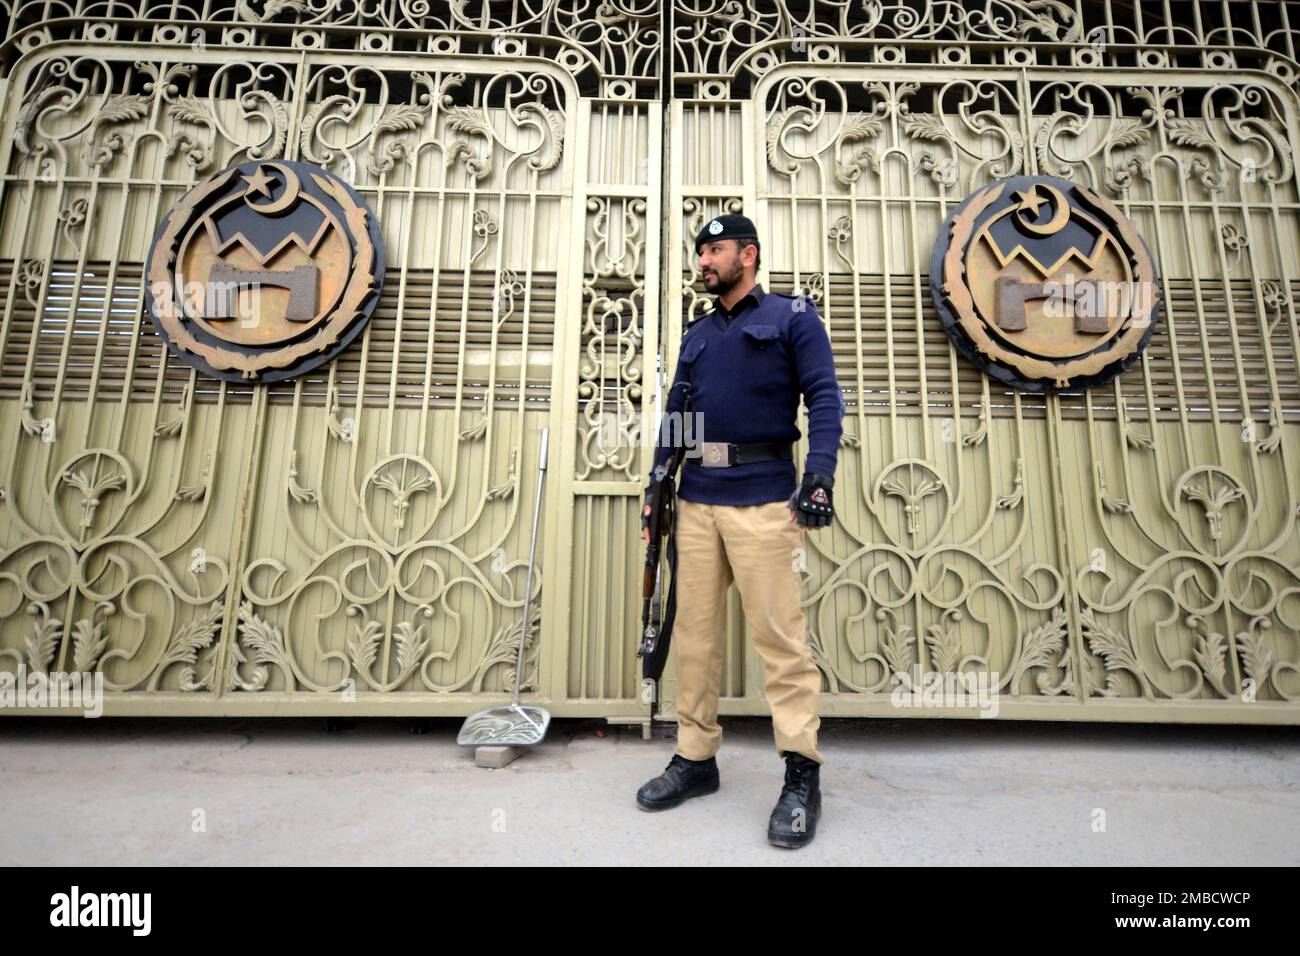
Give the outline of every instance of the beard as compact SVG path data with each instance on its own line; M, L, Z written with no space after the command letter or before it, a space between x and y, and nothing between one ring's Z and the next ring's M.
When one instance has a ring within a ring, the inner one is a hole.
M736 286L743 276L743 271L738 261L732 270L726 274L719 272L705 273L703 277L707 291L712 294L724 295Z

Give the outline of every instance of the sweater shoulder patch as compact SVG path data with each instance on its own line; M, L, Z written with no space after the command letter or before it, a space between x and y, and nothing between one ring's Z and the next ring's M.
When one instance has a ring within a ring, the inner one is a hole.
M772 292L768 294L783 300L783 304L792 312L803 312L809 309L815 308L815 303L811 296L805 293L790 294L777 292Z
M707 344L707 338L699 334L684 336L681 349L680 360L684 362L691 362L696 359Z

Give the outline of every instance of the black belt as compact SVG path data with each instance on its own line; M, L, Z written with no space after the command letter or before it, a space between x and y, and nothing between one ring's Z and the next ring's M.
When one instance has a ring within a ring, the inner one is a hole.
M775 442L743 444L703 441L698 443L701 454L695 460L700 467L709 468L722 468L764 461L793 459L793 445L788 442Z

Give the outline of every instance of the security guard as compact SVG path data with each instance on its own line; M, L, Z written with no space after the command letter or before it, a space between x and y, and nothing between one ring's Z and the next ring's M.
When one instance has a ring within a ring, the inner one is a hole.
M820 811L819 769L825 760L816 748L821 675L810 653L801 606L800 553L807 529L829 526L833 513L831 494L845 407L836 377L829 337L810 298L766 292L755 280L761 258L754 222L742 215L723 215L707 222L695 239L700 269L708 291L717 295L714 309L692 324L683 337L666 413L679 417L683 410L679 383L690 382L697 445L682 462L678 492L676 535L677 606L674 633L677 661L677 748L665 772L639 789L637 803L646 810L666 809L720 787L715 756L723 739L717 716L724 652L727 589L734 580L765 675L765 694L771 708L776 749L786 760L785 786L769 820L768 839L777 846L798 847L812 841ZM809 452L797 487L792 445L801 436L795 419L801 392L808 409ZM667 460L670 444L664 441L656 450L655 466ZM643 509L643 537L649 542L649 505Z

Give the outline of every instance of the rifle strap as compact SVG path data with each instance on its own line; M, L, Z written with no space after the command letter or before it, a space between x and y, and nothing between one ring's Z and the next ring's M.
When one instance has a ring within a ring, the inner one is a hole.
M663 618L660 630L660 646L666 650L670 645L676 609L677 562L676 535L677 519L675 475L680 466L680 454L675 456L669 479L665 484L665 507L669 515L669 529L667 537L667 558L671 579L663 610ZM685 384L683 406L685 416L693 413L693 391L689 383ZM656 678L657 687L666 659L666 652L660 664Z
M670 583L661 608L662 612L654 651L643 659L643 678L653 678L655 691L651 714L659 708L659 690L670 646L676 606L677 562L676 535L677 514L676 501L676 476L680 463L680 453L671 457L666 480L662 482L663 505L664 513L667 517L667 559L670 577ZM689 383L683 383L685 387L684 407L689 415L693 405Z
M665 504L669 511L670 517L667 541L667 558L671 579L665 603L663 619L661 627L661 640L664 647L670 646L673 623L675 618L677 573L676 568L676 526L677 522L675 489L670 481L667 487L667 498Z

